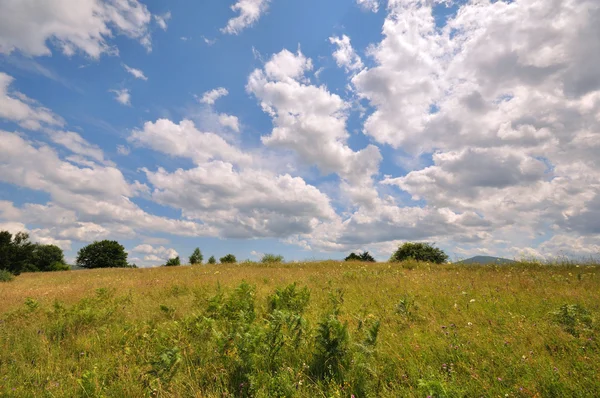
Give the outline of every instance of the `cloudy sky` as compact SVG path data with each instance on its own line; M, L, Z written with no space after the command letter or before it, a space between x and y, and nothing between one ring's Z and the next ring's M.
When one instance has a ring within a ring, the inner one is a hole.
M80 247L95 240L117 239L127 247L131 261L143 266L157 265L178 254L186 258L199 245L206 257L233 253L240 259L256 259L263 252L283 254L287 259L340 258L352 250L368 250L384 260L401 241L433 241L455 259L477 254L508 256L593 255L600 253L600 4L599 0L205 0L1 0L0 5L0 230L27 230L35 241L58 244L72 260Z

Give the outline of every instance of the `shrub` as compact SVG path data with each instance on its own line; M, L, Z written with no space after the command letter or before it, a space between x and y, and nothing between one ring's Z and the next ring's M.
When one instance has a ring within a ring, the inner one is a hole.
M391 262L398 262L413 259L413 260L430 262L440 264L445 262L448 260L448 256L440 249L433 246L428 243L414 243L408 242L400 246L390 259Z
M261 263L280 263L284 261L284 257L280 255L269 254L265 254L261 259Z
M181 265L180 261L180 257L178 255L177 257L169 259L166 263L165 266L177 266Z
M70 266L62 262L54 262L50 267L48 270L49 271L68 271L71 269Z
M236 257L232 254L228 254L223 257L220 258L220 263L224 263L222 264L229 263L236 263L237 261Z
M116 241L102 240L104 241L96 241L80 249L77 256L76 263L79 267L92 269L95 268L128 268L126 249Z
M364 252L358 255L353 252L345 258L345 261L353 261L372 262L376 262L376 260L370 255L368 251Z
M192 254L189 258L189 264L193 265L198 264L202 264L203 258L203 256L199 248L196 248Z
M9 282L13 280L14 280L14 275L8 271L1 269L0 270L0 282Z
M216 264L216 260L214 256L212 256L208 259L207 263L208 261L208 264Z

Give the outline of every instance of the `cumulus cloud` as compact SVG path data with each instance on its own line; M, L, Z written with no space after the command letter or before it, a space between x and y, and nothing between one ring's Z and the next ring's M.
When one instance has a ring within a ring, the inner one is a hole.
M66 55L73 55L78 50L93 58L97 58L104 53L114 53L118 51L106 41L117 33L140 41L146 48L151 49L151 43L148 27L151 15L146 6L137 0L120 1L116 0L79 0L75 2L62 0L24 0L22 1L4 1L0 3L0 53L10 54L15 49L32 56L51 55L51 50L48 45L50 41Z
M349 36L343 35L340 37L330 37L329 42L337 46L337 50L333 54L334 59L335 57L336 62L339 67L344 67L348 72L360 70L364 66L361 59L352 47Z
M14 78L0 71L0 117L19 124L22 127L31 130L39 130L44 126L60 126L64 125L64 121L50 110L38 104L33 100L19 92L9 90Z
M228 90L222 87L220 87L215 89L208 91L203 94L202 98L199 99L200 102L208 105L212 105L220 98L228 95L229 94Z
M222 113L223 114L219 114L218 119L219 117L219 123L224 127L226 127L236 132L240 132L239 121L237 117L233 115L230 115Z
M268 9L269 4L271 0L239 0L230 8L235 12L239 12L238 16L229 20L226 26L220 31L227 34L238 34L246 28L253 25Z
M171 12L167 12L161 15L153 15L154 19L160 28L166 31L168 27L167 23L171 18Z
M460 5L457 14L441 29L436 26L432 8L435 2L395 1L389 3L389 14L383 26L384 39L369 51L375 66L364 69L352 78L356 93L374 108L364 125L364 132L380 143L389 145L417 158L431 152L433 165L402 176L385 178L383 184L396 186L427 205L457 213L476 212L487 224L473 226L470 233L455 232L455 236L442 236L442 240L480 239L482 245L509 252L508 242L514 241L534 243L536 230L551 234L560 229L589 236L597 233L599 227L593 222L600 188L597 157L591 153L599 149L600 113L600 84L594 69L598 64L600 5L592 1L573 2L559 0L552 2L479 2ZM560 26L544 23L547 14L562 22ZM581 252L585 252L577 241L564 239ZM556 251L547 244L539 249Z
M191 120L183 120L178 124L166 119L160 119L155 122L146 122L141 130L134 130L129 138L130 142L145 146L169 155L190 158L199 165L210 160L219 159L239 164L248 164L252 162L252 158L227 142L227 141L215 133L199 131Z
M379 9L379 1L377 0L356 0L356 2L359 6L365 10L371 11L376 13Z
M130 89L114 89L116 90L111 90L109 91L115 94L115 100L124 105L129 106L131 105L131 96L129 90Z
M137 79L141 79L145 81L149 80L147 78L141 70L130 67L128 65L124 64L123 65L123 66L128 73L129 73Z
M93 163L84 167L62 160L51 147L32 143L14 133L0 131L0 181L31 189L48 193L51 201L44 205L25 204L17 208L11 203L0 206L1 219L12 222L21 222L42 226L49 236L67 240L89 240L109 236L134 237L137 231L159 231L180 235L199 236L214 234L210 228L187 220L176 220L149 214L141 209L129 199L149 189L138 182L131 183L127 182L121 172L113 166L100 165Z
M165 260L179 256L178 252L176 250L162 246L155 247L149 244L142 244L135 247L131 250L134 253L139 253L147 255L144 259L148 261ZM148 257L152 255L154 257Z
M261 137L265 145L293 150L304 161L319 168L324 174L337 173L344 178L355 181L366 178L377 172L380 156L378 148L370 145L358 152L353 151L347 144L348 133L346 129L346 122L349 105L339 96L328 91L325 86L318 86L306 84L305 72L312 70L312 62L300 52L296 54L284 50L272 56L262 69L258 69L251 73L247 85L247 90L259 100L263 110L272 117L274 127L270 135Z
M96 145L90 143L79 134L75 132L65 131L49 131L48 134L49 138L55 143L63 146L75 154L90 158L98 162L103 163L105 162L103 150Z

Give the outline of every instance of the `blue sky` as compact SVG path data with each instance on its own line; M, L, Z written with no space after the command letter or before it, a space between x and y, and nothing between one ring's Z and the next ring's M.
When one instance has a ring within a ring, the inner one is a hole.
M582 56L600 48L593 21L599 14L597 3L583 0L572 13L564 0L555 11L577 27L577 34L549 30L540 18L547 6L534 1L338 0L141 1L85 0L76 5L61 1L28 0L0 5L0 169L0 229L27 230L34 240L60 245L72 260L80 247L96 239L117 239L125 245L137 265L154 266L177 254L187 258L196 245L208 256L232 253L240 259L258 259L262 253L281 253L286 259L341 258L351 251L367 249L383 260L403 241L434 241L455 259L482 254L512 256L598 255L600 226L591 219L600 214L598 166L594 150L599 144L600 77L597 58Z

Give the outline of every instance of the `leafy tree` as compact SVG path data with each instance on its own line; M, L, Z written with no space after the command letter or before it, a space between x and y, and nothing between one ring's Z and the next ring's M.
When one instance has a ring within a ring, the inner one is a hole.
M260 261L262 262L260 263L280 263L284 261L284 257L281 255L268 254L264 254Z
M127 261L127 254L124 247L116 241L102 240L104 241L96 241L80 249L77 256L76 263L79 267L92 269L95 268L129 268Z
M448 256L440 249L435 247L428 243L414 243L408 242L400 246L395 253L391 256L390 261L393 262L402 261L410 259L421 261L431 262L439 264L446 262L448 260Z
M33 248L32 259L32 264L40 271L50 271L67 270L70 268L65 263L64 255L62 249L54 245L47 245L35 244Z
M180 257L178 255L177 257L169 259L166 263L165 266L177 266L181 265L180 261Z
M70 269L65 263L63 251L58 246L52 245L33 244L29 240L29 234L20 232L13 236L9 231L0 231L0 268L8 271L14 274L18 274L22 272L49 271L63 270Z
M351 261L372 262L376 262L376 260L370 255L368 251L358 254L356 254L353 252L345 258L345 261Z
M220 258L220 263L224 263L222 264L229 263L237 263L237 261L236 257L232 254L228 254L225 256Z
M196 248L192 254L189 258L189 263L192 265L198 264L202 264L203 258L203 256L199 248Z
M208 264L216 264L216 260L214 256L211 256L208 260Z
M0 268L8 271L16 275L20 274L21 272L36 271L37 269L32 263L32 258L34 246L29 240L29 235L24 232L20 232L13 236L9 231L0 231Z

